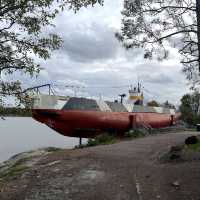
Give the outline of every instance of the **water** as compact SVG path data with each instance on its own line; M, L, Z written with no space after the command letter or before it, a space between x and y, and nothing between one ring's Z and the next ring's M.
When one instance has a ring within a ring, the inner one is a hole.
M77 138L65 137L60 135L43 124L39 123L31 118L25 117L9 117L4 120L0 119L0 162L4 161L16 154L22 152L50 146L52 147L69 148L73 148L74 146L79 144L79 139ZM83 142L87 142L84 139Z

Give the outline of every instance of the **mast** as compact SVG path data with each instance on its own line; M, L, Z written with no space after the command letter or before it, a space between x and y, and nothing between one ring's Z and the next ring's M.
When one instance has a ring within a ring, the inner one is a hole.
M138 80L137 87L133 87L132 84L129 91L129 103L137 105L143 105L143 99L144 99L143 95L142 86L140 82Z

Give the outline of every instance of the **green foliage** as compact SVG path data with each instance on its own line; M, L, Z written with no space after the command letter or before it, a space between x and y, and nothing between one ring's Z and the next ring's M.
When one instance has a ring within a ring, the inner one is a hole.
M50 58L51 51L56 50L61 46L62 40L58 35L47 31L49 26L53 26L53 19L57 16L59 12L67 8L77 11L82 7L86 7L98 3L102 5L104 0L30 0L0 0L0 51L0 90L1 104L3 97L11 95L15 96L20 100L26 97L22 93L23 89L22 88L21 81L10 77L10 75L14 76L16 72L28 75L31 77L37 76L42 68L41 67L39 62L36 62L35 57L46 60L46 59ZM4 79L1 78L1 75L4 75ZM7 78L8 74L10 78Z
M105 134L103 134L98 136L94 139L89 139L87 145L88 146L90 147L91 146L103 145L112 144L115 142L115 137L111 135Z
M65 3L66 4L68 4L70 9L73 9L75 12L79 10L80 8L89 6L89 5L93 6L98 3L98 4L103 5L104 1L105 0L66 0Z
M28 117L32 116L31 111L30 109L25 109L14 107L9 108L3 107L0 106L0 116L17 116Z
M87 144L84 144L80 146L76 146L75 148L80 148L91 147L101 145L105 145L112 144L117 142L119 138L118 139L113 135L105 133L103 134L102 134L98 136L93 139L88 139L88 140ZM123 138L121 139L125 138L127 139L140 138L145 136L145 135L141 130L137 129L135 130L131 130L127 132L125 132Z
M194 124L200 123L200 112L199 114L200 108L200 93L196 91L195 92L191 94L187 94L182 97L181 101L180 110L182 114L181 116L183 120L184 121L189 124L192 125L196 125Z
M28 74L32 77L38 74L41 69L40 65L34 61L33 56L34 55L39 58L46 59L50 57L50 51L55 50L59 48L61 44L61 39L56 35L51 33L47 34L42 34L43 28L47 27L52 25L51 22L55 17L58 13L58 9L53 9L53 4L54 0L16 0L18 1L10 0L4 0L0 2L0 23L1 27L0 32L0 48L1 52L0 57L0 73L6 75L10 75L19 72L23 73ZM3 96L15 94L16 96L22 91L20 82L19 80L8 82L10 81L6 81L0 80L0 94ZM58 3L62 3L59 0Z
M175 109L175 106L171 103L168 101L167 101L163 103L163 107L171 109Z
M187 148L192 150L195 151L200 151L200 140L198 143L194 144L187 145Z
M105 145L112 144L116 142L116 138L113 136L106 133L103 134L98 136L93 139L88 139L88 140L87 144L79 146L74 147L76 148L82 148L96 146L101 145Z
M146 104L149 106L154 107L159 107L159 103L154 100L150 101Z
M54 147L49 147L45 149L46 151L51 153L52 152L57 152L62 150L62 149Z
M144 133L137 129L133 130L135 129L131 130L129 130L129 131L125 133L124 137L127 138L138 138L143 137L146 135Z
M169 45L176 48L180 51L179 52L182 57L181 62L184 66L183 72L184 71L188 79L194 81L198 81L199 76L198 75L199 58L198 51L198 43L197 16L196 1L190 0L185 1L175 0L165 1L167 0L124 0L124 7L122 13L123 18L122 19L121 31L118 33L116 33L116 36L126 49L135 48L144 48L144 58L152 59L155 58L159 60L168 59L170 51Z
M22 159L23 160L20 160L13 165L11 166L7 169L0 173L0 180L6 180L11 179L15 177L23 172L28 169L28 167L23 165L23 163L26 161Z

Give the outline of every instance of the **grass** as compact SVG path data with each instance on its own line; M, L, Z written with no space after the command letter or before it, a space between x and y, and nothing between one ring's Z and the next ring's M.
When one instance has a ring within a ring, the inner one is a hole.
M100 135L96 137L93 139L89 139L87 143L88 144L86 144L79 146L74 147L76 148L80 148L91 147L100 145L104 145L113 144L117 141L116 137L113 136L105 133L105 134Z
M7 169L1 173L0 174L0 180L6 181L7 180L11 179L15 177L23 172L28 169L28 167L22 164L26 161L23 159L22 159L18 161L13 165L11 166Z
M45 150L50 153L53 152L57 152L62 150L62 149L54 147L47 147Z
M195 151L200 151L200 140L198 143L194 144L187 145L187 148L192 150Z
M140 138L145 136L145 135L142 131L138 130L129 130L129 131L125 133L124 137L128 139Z
M94 139L89 139L87 145L88 147L100 145L105 145L112 144L116 142L116 138L114 136L106 134L104 134L99 136L98 136Z
M101 145L106 145L113 144L119 141L119 137L118 139L116 136L106 133L103 134L98 136L93 139L89 139L87 143L88 144L86 144L79 146L74 147L76 148L83 148L96 146ZM124 137L124 139L134 139L144 137L145 135L142 131L138 130L131 130L127 132L126 132L123 137L122 139L121 137L122 141Z

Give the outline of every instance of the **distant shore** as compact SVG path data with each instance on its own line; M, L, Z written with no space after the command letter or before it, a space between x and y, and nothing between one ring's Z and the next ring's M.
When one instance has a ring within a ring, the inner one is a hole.
M0 107L0 117L30 117L32 116L31 111L30 109L19 108L13 107Z

